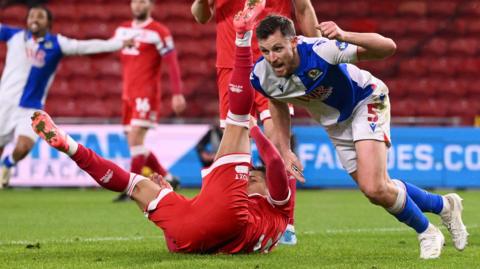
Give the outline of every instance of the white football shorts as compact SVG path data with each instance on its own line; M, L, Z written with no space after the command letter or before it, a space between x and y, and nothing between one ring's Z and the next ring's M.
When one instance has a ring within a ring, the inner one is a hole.
M357 155L355 149L355 142L361 140L371 140L384 141L389 148L391 146L390 133L390 105L387 86L381 80L375 80L375 87L373 93L368 97L357 105L350 118L338 124L327 127L326 131L335 147L341 163L348 173L356 172L357 168Z
M0 107L0 146L4 146L10 142L16 137L22 135L31 138L34 142L37 138L37 136L33 130L31 126L31 117L37 109L33 109L20 107L15 104L11 104L4 102Z

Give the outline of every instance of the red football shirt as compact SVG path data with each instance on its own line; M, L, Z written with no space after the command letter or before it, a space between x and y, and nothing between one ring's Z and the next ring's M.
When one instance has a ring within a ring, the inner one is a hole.
M278 241L284 232L288 223L290 211L293 210L293 204L291 200L289 200L283 205L276 205L268 201L268 198L258 195L251 195L248 200L248 208L249 213L248 218L248 223L243 233L242 233L219 251L223 253L250 253L255 252L262 253L266 253L270 251L277 245Z
M234 60L235 42L235 32L233 26L233 19L235 14L244 9L244 1L232 0L215 0L216 31L217 31L216 39L217 57L216 66L222 68L233 68ZM260 15L258 20L262 19L269 14L273 13L285 16L290 18L292 11L292 4L291 0L268 0L266 3L266 7ZM257 43L256 35L254 34L252 41L253 56L255 61L261 56Z
M141 24L136 24L132 21L124 23L116 29L115 38L125 40L133 38L135 42L135 46L131 48L124 48L121 52L121 58L123 73L123 93L122 98L126 100L137 97L149 97L154 98L159 95L160 89L159 80L162 60L162 56L174 49L173 39L170 32L167 27L162 24L150 19Z

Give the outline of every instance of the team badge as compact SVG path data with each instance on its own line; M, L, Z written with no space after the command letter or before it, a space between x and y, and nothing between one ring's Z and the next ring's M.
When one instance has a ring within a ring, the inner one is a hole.
M317 80L323 73L321 70L317 69L312 69L308 71L308 77L313 80Z
M44 44L44 48L47 49L52 49L53 47L53 45L51 41L46 41Z
M348 47L348 43L339 41L336 41L336 45L340 51L342 51L346 49Z

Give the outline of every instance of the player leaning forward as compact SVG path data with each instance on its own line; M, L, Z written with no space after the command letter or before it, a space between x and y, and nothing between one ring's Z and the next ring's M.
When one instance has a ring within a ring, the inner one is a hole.
M174 192L168 182L161 178L153 178L158 184L142 176L127 172L111 162L103 159L91 150L79 144L56 127L48 115L43 112L35 112L32 125L35 131L52 146L68 154L81 168L87 172L103 187L118 192L126 191L147 214L149 219L164 231L169 250L175 252L200 253L232 253L267 252L275 247L287 225L290 213L293 209L292 188L296 179L288 179L283 161L275 148L261 132L258 127L253 127L250 134L255 140L260 154L266 165L266 178L262 172L251 170L250 162L249 113L253 104L254 93L249 81L249 75L252 65L250 47L241 47L250 42L254 19L262 9L252 5L236 18L239 36L236 51L236 60L231 82L236 87L234 91L229 91L229 99L230 109L228 114L227 125L214 163L207 169L202 170L203 179L201 192L191 200Z
M264 57L256 62L251 75L251 82L255 89L270 98L270 106L272 117L276 130L274 139L289 171L301 179L301 176L292 167L301 167L301 163L290 150L289 142L290 134L290 118L287 102L307 108L315 120L324 126L338 153L341 163L358 185L360 189L372 203L383 207L400 221L405 223L417 232L420 243L420 257L426 259L439 258L444 242L444 237L439 229L429 222L423 212L431 212L440 215L444 224L451 234L456 249L463 250L467 243L468 234L461 218L462 208L461 198L456 194L439 195L430 193L404 181L390 178L387 171L387 152L390 145L390 107L387 86L368 72L360 69L351 63L362 60L384 59L396 51L396 44L390 39L375 33L356 33L343 31L333 22L323 22L316 27L322 32L323 38L308 38L301 36L296 36L293 24L289 19L281 16L271 15L260 22L256 29L260 49Z

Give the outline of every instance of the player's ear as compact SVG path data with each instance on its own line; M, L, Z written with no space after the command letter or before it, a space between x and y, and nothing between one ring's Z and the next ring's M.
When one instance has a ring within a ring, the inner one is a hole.
M290 43L292 48L295 49L296 49L298 42L297 44L298 38L297 36L294 36L290 38Z

